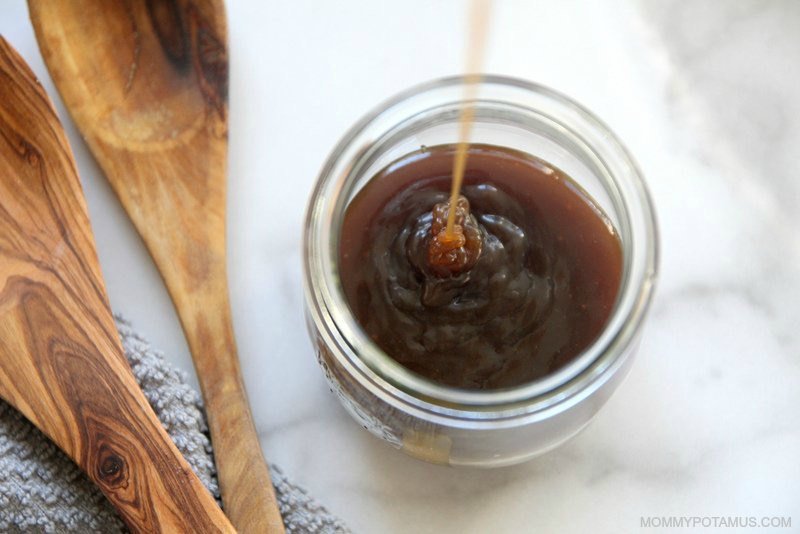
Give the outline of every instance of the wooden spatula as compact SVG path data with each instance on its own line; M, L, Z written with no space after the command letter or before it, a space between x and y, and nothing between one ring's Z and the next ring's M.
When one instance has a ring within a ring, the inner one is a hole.
M12 404L65 451L104 492L133 532L233 532L232 526L166 434L135 381L125 359L105 293L83 195L66 137L49 99L26 64L0 36L0 396Z
M227 138L227 82L226 20L222 0L73 0L60 2L29 0L30 13L42 54L67 107L149 249L170 291L188 340L207 409L224 508L235 527L243 532L283 532L283 526L243 387L231 320L226 274L225 209Z

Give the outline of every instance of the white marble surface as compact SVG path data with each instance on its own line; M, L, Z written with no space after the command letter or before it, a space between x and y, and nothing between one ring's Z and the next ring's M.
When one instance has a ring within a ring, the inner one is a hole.
M373 105L413 83L460 71L465 3L457 0L374 2L364 0L269 2L230 0L231 120L229 247L233 311L246 381L265 454L360 532L636 532L640 516L792 515L792 531L800 531L800 282L800 165L796 154L800 135L800 3L792 1L558 1L498 0L486 70L541 81L576 97L609 123L628 145L646 174L658 209L662 239L661 283L633 372L591 426L569 444L524 466L492 471L453 470L422 464L387 447L353 424L329 392L315 363L303 326L299 247L306 198L325 157L344 130ZM193 372L184 339L158 274L56 96L83 178L112 307L128 317L181 368ZM0 1L0 32L21 51L51 94L56 95L38 52L23 0Z

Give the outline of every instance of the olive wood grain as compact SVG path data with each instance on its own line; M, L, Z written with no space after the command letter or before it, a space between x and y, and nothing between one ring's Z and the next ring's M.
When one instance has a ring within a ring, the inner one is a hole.
M106 296L81 187L66 137L49 99L31 71L15 51L0 36L0 394L64 450L103 491L131 529L138 532L233 532L232 526L166 434L135 381L125 359Z
M227 34L223 0L73 0L67 1L29 0L30 14L43 57L67 107L146 244L167 285L187 337L207 409L224 508L235 527L242 532L283 532L283 526L244 390L231 321L226 270L225 211L228 95Z

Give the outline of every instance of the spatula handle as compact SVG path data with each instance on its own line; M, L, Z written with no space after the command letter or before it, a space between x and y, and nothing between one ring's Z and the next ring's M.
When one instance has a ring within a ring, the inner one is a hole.
M10 402L70 456L103 491L133 532L233 532L232 526L167 435L137 385L122 352L104 288L82 192L68 143L51 103L36 78L18 54L0 36L0 396Z

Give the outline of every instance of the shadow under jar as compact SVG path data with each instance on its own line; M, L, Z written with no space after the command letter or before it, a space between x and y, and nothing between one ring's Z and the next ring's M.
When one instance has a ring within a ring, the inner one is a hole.
M541 162L544 171L558 173L596 206L599 219L618 240L621 252L618 280L598 328L573 355L526 375L505 372L500 379L447 380L439 371L402 363L381 349L381 338L364 330L365 316L347 285L357 263L342 261L343 227L349 209L358 210L370 188L376 191L376 180L398 179L387 166L447 152L456 139L464 89L463 78L449 78L421 85L395 97L365 117L348 132L327 161L313 193L307 215L304 246L304 274L307 320L319 361L332 388L352 416L369 431L412 456L432 462L460 466L494 467L521 462L558 446L584 428L627 373L653 290L657 263L657 238L654 214L642 177L627 151L606 126L581 106L551 89L520 80L489 76L480 83L471 140L475 149ZM470 197L470 183L480 183L468 159L465 191ZM446 190L447 183L435 186Z

